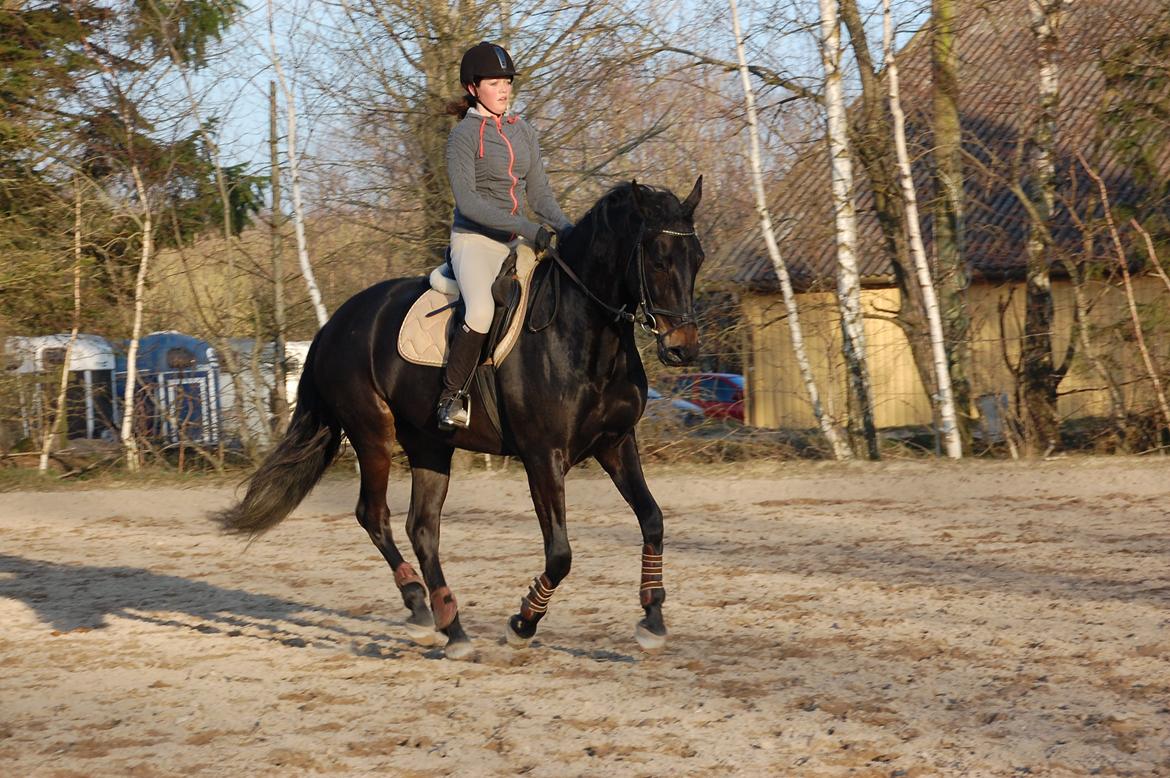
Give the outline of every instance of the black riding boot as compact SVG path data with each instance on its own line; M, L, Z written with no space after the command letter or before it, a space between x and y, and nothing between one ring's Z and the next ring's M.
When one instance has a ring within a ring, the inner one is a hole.
M441 430L449 430L468 427L470 420L469 412L465 405L465 392L473 372L479 361L487 334L477 332L462 324L456 330L449 346L447 363L443 377L443 389L439 400L437 413L438 425Z

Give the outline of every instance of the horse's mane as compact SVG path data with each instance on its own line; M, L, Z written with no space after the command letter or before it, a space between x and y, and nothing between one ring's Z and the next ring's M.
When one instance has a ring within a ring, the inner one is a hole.
M595 230L602 229L609 232L615 231L616 224L628 220L632 227L639 220L630 218L633 213L640 211L643 219L650 223L660 223L682 218L682 208L676 196L668 190L648 185L638 184L640 199L635 207L632 182L623 182L614 186L600 198L580 222L592 221Z

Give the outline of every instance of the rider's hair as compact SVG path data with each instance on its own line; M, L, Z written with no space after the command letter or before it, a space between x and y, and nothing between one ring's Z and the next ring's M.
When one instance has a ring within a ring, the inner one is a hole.
M477 104L476 98L469 93L465 93L461 98L447 102L445 109L446 114L456 116L460 119L464 118L469 110Z

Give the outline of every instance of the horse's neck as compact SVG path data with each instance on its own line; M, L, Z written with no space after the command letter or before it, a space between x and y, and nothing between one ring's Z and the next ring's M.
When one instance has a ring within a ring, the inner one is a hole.
M556 318L560 335L568 341L577 343L582 350L579 361L612 365L605 373L612 376L641 370L641 361L628 321L615 322L615 314L600 305L568 278L561 278L563 303L568 303ZM613 309L634 310L636 300L632 300L626 278L628 259L633 246L619 239L609 238L609 250L601 256L590 252L591 245L586 235L584 239L565 247L562 258L591 293Z
M603 237L608 250L601 253L594 253L593 235L579 235L562 251L562 257L593 295L611 307L630 309L637 300L631 300L627 282L628 262L633 250L633 240L623 238L615 233ZM612 317L602 307L591 301L599 315Z

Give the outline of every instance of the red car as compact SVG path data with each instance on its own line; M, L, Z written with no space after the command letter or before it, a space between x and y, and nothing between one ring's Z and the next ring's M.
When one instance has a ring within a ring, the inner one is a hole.
M666 385L665 393L692 402L701 407L708 418L727 418L744 421L745 380L743 375L730 373L692 373L671 377Z

